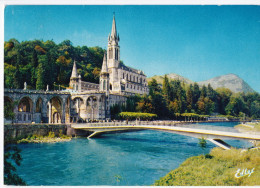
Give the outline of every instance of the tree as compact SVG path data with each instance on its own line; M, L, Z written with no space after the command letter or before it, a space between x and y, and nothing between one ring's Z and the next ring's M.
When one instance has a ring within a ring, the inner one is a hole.
M238 94L236 95L232 95L230 99L230 101L226 107L225 110L228 115L237 116L239 115L239 112L244 112L245 108L245 103L241 96Z
M200 90L199 86L195 81L193 88L193 104L196 104L194 106L194 110L197 111L197 105L196 105L200 97Z
M165 75L163 80L163 84L162 91L167 102L169 102L170 101L172 97L171 96L171 89L169 81L167 75Z
M146 95L144 95L138 103L137 101L137 105L136 110L139 112L148 113L152 113L154 112L154 108L152 104L151 98Z
M4 184L7 185L26 185L25 181L23 180L17 175L15 166L14 165L20 166L21 162L22 159L20 154L21 150L16 147L18 146L8 146L8 145L4 147Z
M17 63L16 65L16 69L14 75L14 86L12 86L16 89L21 89L23 86L23 82L22 75L20 71L20 67Z
M217 88L216 91L219 97L218 102L217 100L218 104L218 112L221 114L226 114L226 113L225 109L228 104L230 100L230 97L232 94L231 90L226 88Z
M207 144L206 140L202 137L203 138L199 138L199 143L198 143L200 147L204 150L206 148Z
M149 95L152 95L157 92L161 92L161 88L155 79L153 78L149 83L148 81L149 91Z
M45 89L44 76L44 71L42 63L40 63L37 70L37 74L36 89L39 90L43 90Z
M205 85L203 85L200 93L200 97L201 97L205 98L207 95L207 89Z
M187 109L188 113L189 111L190 113L193 108L193 88L191 83L189 87L187 90L186 95Z

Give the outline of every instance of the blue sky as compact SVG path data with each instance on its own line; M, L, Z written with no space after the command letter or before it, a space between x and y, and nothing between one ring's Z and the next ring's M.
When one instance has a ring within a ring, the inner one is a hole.
M126 65L143 70L148 77L155 75L161 75L169 73L175 73L181 75L194 81L200 81L209 79L213 77L231 73L236 74L246 81L254 90L260 92L260 6L194 6L196 5L188 6L154 6L150 5L142 6L117 6L113 5L105 6L96 6L92 5L80 6L38 6L34 6L10 5L5 8L5 22L4 41L15 38L21 41L38 39L47 40L52 40L58 44L64 40L68 39L72 42L74 46L99 46L106 49L108 35L111 31L113 12L115 12L116 18L117 30L120 36L121 58Z

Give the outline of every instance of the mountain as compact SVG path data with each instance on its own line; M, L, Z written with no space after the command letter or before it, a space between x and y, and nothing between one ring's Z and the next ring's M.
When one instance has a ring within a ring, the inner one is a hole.
M231 91L236 93L239 92L246 92L244 93L250 92L254 92L254 90L242 79L238 76L234 74L229 74L220 76L204 81L196 82L201 86L205 85L206 86L209 84L215 89L222 87L230 89ZM167 75L169 79L170 80L174 80L178 79L183 82L187 84L189 84L194 83L194 82L188 79L177 74L171 73ZM157 75L149 78L148 77L148 82L152 80L152 78L156 79L158 83L162 85L164 76Z
M198 84L202 86L202 85L206 85L206 87L209 83L214 89L216 89L220 87L228 88L229 89L233 92L237 93L238 92L246 92L244 93L250 92L254 92L254 90L242 79L238 76L234 74L226 74L228 75L224 75L216 77L213 78L205 81L198 82Z
M180 81L185 83L188 84L194 83L194 82L186 78L174 73L169 73L171 74L166 74L168 78L170 81L173 80L180 80ZM157 82L158 83L161 85L162 85L164 77L164 74L163 76L157 75L154 76L149 78L147 78L148 82L152 80L154 78Z

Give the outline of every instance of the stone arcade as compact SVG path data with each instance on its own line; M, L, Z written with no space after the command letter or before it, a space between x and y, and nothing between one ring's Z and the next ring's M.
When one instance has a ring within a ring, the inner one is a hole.
M128 96L139 94L143 95L149 93L146 77L143 72L124 65L125 64L120 63L120 50L119 43L120 39L116 29L115 15L113 18L111 34L109 34L107 51L104 55L99 84L81 81L81 75L78 75L76 63L74 60L74 63L69 85L71 89L60 91L48 91L48 85L46 91L26 90L26 83L24 89L5 89L4 94L4 103L15 103L13 111L15 115L14 123L29 123L33 122L38 123L42 122L49 123L64 123L77 122L80 120L86 121L93 120L110 120L110 107L116 104L124 104Z

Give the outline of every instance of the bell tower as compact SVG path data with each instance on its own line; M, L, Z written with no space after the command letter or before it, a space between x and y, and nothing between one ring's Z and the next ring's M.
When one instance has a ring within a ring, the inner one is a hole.
M113 18L111 34L109 34L108 39L107 57L108 69L110 76L110 83L112 87L112 91L119 91L121 86L115 83L119 81L118 74L118 70L120 59L120 48L119 43L120 39L118 34L117 33L115 17L115 15L114 14Z

